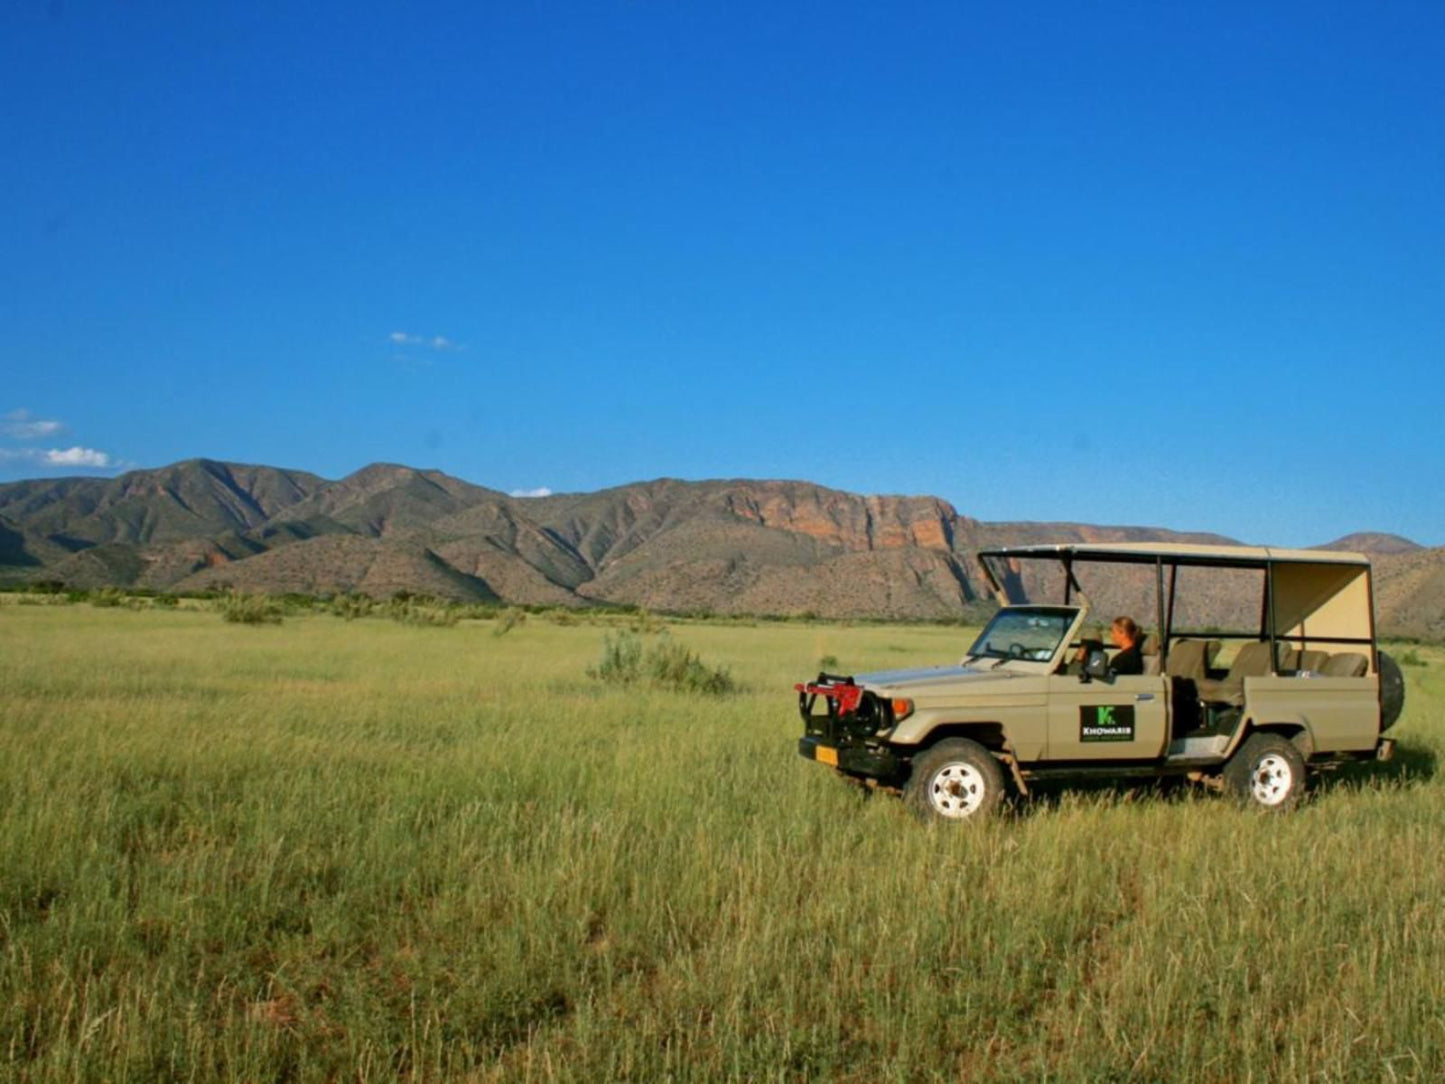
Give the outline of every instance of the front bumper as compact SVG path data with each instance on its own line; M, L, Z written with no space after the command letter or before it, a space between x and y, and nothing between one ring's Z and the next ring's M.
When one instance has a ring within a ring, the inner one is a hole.
M800 738L798 749L800 755L807 759L830 765L847 774L882 779L891 779L900 774L902 763L891 751L861 745L833 743L818 735L809 735Z

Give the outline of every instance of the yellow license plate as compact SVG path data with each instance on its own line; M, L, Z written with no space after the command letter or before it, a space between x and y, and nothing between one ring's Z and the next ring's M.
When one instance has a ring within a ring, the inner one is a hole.
M815 761L837 767L838 763L838 754L836 749L830 747L818 746L815 749Z

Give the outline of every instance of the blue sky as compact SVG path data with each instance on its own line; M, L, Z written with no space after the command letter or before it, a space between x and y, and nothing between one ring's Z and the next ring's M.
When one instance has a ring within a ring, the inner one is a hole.
M1440 413L1445 407L1445 4L796 3L178 3L13 0L0 16L0 479L156 466L195 455L300 468L336 478L375 460L434 467L498 489L586 490L655 476L803 478L855 491L938 494L979 519L1055 519L1213 530L1258 543L1308 544L1371 528L1445 544Z

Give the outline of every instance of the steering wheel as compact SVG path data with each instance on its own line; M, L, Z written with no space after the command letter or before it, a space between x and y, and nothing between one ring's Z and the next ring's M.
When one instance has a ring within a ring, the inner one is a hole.
M1014 642L1009 645L1008 654L1011 659L1023 659L1025 654L1025 649L1022 643Z

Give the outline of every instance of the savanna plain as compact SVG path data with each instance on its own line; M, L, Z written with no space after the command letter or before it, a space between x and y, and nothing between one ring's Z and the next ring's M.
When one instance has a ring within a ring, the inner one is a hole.
M1409 690L1396 761L1322 779L1297 813L1259 816L1193 790L1054 788L962 831L920 823L888 795L865 796L795 753L800 728L792 686L833 655L844 672L956 660L972 636L962 628L672 621L639 633L645 643L666 637L729 669L740 690L719 696L590 678L614 625L537 615L504 629L493 619L434 628L310 613L251 628L202 609L19 605L12 595L0 611L0 1077L21 1080L1361 1080L1431 1080L1445 1077L1445 785L1436 771L1445 741L1445 650L1399 646Z

